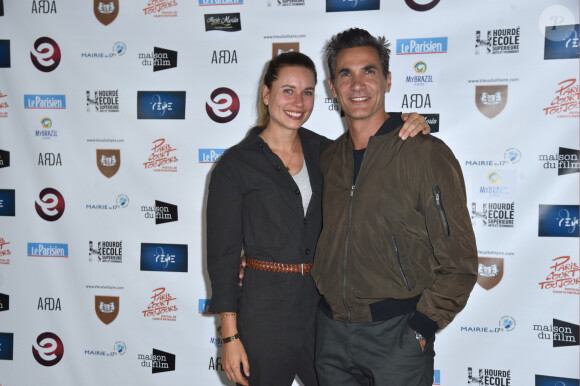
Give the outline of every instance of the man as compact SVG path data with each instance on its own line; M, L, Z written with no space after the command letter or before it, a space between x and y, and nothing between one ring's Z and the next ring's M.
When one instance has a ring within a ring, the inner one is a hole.
M477 277L477 248L467 208L464 182L460 166L449 148L440 140L429 135L403 141L397 135L402 123L400 113L385 113L385 93L390 91L391 77L388 66L390 50L384 38L375 38L365 30L353 28L334 36L325 50L330 73L329 86L345 114L348 131L322 152L319 164L324 177L323 198L323 228L317 246L312 275L323 298L319 306L316 329L316 367L321 386L355 385L408 386L433 384L434 333L449 324L457 313L464 308Z

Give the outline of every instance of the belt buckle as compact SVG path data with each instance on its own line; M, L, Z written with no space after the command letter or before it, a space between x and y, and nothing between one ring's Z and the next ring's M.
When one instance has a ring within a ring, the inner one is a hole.
M304 263L301 263L301 273L303 277L304 275Z

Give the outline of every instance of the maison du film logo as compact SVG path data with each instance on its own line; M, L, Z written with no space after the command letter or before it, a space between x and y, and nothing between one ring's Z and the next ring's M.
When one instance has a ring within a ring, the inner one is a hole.
M9 311L10 307L9 306L9 296L8 294L0 293L0 312L5 311Z
M155 206L141 206L141 212L143 212L145 218L155 219L155 224L161 224L178 221L178 206L173 204L168 203L157 200L155 200Z
M141 361L140 363L142 367L151 368L152 374L171 371L175 371L176 359L176 355L156 349L154 347L151 354L138 354L137 359Z
M147 318L151 318L151 320L172 321L176 321L176 316L174 313L178 311L179 309L175 303L176 297L173 297L165 287L161 287L153 290L153 294L151 297L146 309L141 311L143 313L143 317Z
M55 334L51 332L44 332L39 335L32 347L32 352L33 356L39 364L49 367L49 366L53 366L59 363L63 357L64 353L64 346L62 340Z
M234 32L241 31L242 27L241 24L240 13L228 13L224 14L204 14L205 26L205 31L215 31Z
M226 123L232 121L238 114L240 107L240 103L239 98L233 90L225 87L221 87L216 89L211 93L210 97L206 102L206 111L209 117L214 121L218 123Z
M507 103L508 97L508 85L483 85L481 86L476 86L475 91L475 102L476 106L481 113L488 118L492 119L501 113L504 109Z
M511 370L492 369L486 368L475 370L471 367L468 367L467 374L467 385L490 386L494 385L501 386L510 386L512 381L511 376Z
M487 30L477 30L475 34L475 54L498 54L519 53L520 43L520 27L518 27Z
M122 263L123 241L89 241L89 262L92 262L96 257L96 261L102 263Z
M119 11L119 0L93 0L93 8L94 14L97 19L101 23L106 26L113 22L117 18Z
M55 221L61 218L64 213L65 207L65 201L61 193L57 190L53 188L45 188L39 193L39 197L36 199L35 206L36 211L39 216L43 219L47 221Z
M178 172L177 164L179 160L174 152L178 149L166 142L165 138L160 138L152 141L153 147L149 149L151 152L147 160L143 164L145 169L157 172Z
M539 214L538 237L579 237L579 205L539 205Z
M494 228L513 228L515 224L515 202L472 202L471 209L471 214L472 224L475 226L480 226Z
M504 258L483 257L479 256L478 259L478 275L477 282L483 289L489 290L495 287L501 280L503 276L504 268Z
M117 317L119 313L120 300L118 296L101 296L95 295L95 299L94 304L95 312L97 316L103 323L107 325L114 321Z
M33 0L31 13L42 14L57 13L56 5L56 1L54 0Z
M87 113L92 111L105 113L106 112L119 112L119 89L113 90L106 90L86 91L86 99Z
M558 83L557 88L555 92L556 96L552 100L548 107L542 108L546 116L555 116L558 118L576 118L580 117L580 85L577 84L577 78L569 78Z
M580 36L579 24L573 24L571 25L545 26L544 60L555 59L579 59L580 55L579 34Z
M557 169L557 174L558 176L576 173L579 173L580 169L580 162L579 160L580 154L579 150L567 148L559 147L558 153L552 154L540 154L537 159L541 162L544 169Z
M48 37L39 37L34 44L34 49L30 53L31 60L34 66L39 70L43 72L51 72L57 68L61 60L61 50L57 43L52 39Z
M554 318L552 324L533 324L533 332L537 334L537 338L543 340L551 340L554 348L558 347L577 346L579 345L579 325L567 322Z
M96 149L96 158L97 166L99 170L105 177L110 178L115 175L118 171L120 167L121 163L121 158L120 149Z
M570 256L560 256L553 259L548 272L544 280L538 283L542 290L549 290L553 293L564 294L580 295L580 267L576 262L572 261Z
M166 17L178 17L178 11L173 8L178 6L177 0L144 0L148 5L142 9L145 15L150 15L155 18Z
M153 52L145 53L139 53L137 58L141 61L141 65L145 67L152 67L154 72L173 68L177 67L177 62L178 52L176 51L158 47L154 47Z

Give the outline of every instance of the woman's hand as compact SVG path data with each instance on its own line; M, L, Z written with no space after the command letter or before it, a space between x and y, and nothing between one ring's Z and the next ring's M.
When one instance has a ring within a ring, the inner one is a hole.
M241 366L246 377L250 377L250 369L248 359L243 345L240 339L236 339L236 340L223 344L222 355L222 363L228 378L232 382L246 386L250 385L249 384L248 380L242 375Z

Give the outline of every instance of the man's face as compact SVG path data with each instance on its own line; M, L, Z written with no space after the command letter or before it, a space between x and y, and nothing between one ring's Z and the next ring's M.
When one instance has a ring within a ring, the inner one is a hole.
M385 93L390 91L391 83L391 76L389 72L386 78L383 74L379 54L375 48L367 46L344 49L339 52L336 58L335 75L334 82L328 80L333 96L337 98L345 114L347 121L380 119L381 124L384 119L385 105Z

